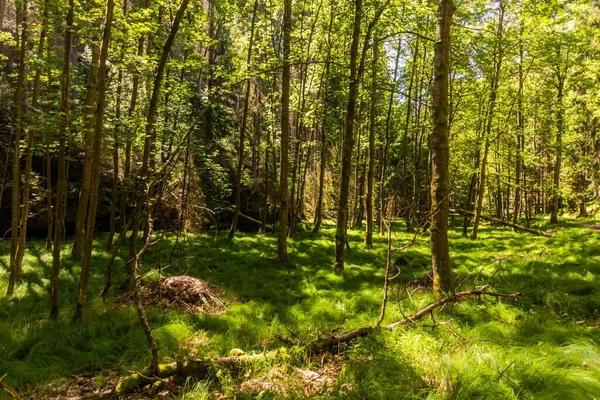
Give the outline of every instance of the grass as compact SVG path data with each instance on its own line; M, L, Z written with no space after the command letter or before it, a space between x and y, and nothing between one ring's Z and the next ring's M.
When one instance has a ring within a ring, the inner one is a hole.
M484 225L476 242L461 237L458 218L449 236L454 271L470 288L478 274L480 284L493 282L496 292L523 292L521 301L474 299L447 308L435 316L435 323L452 320L451 324L434 327L431 318L390 332L378 332L342 348L341 371L317 393L321 398L382 399L592 399L600 393L600 280L600 244L594 231L568 220L555 227L537 219L535 228L557 231L557 235L549 239ZM294 336L303 344L337 329L345 330L374 323L378 317L384 272L386 243L383 237L375 236L373 251L362 248L362 231L349 231L352 248L346 255L346 271L343 277L333 273L334 227L326 224L318 237L302 229L289 242L289 263L275 264L277 237L267 234L239 234L233 242L220 237L216 243L211 233L189 235L175 253L176 263L164 270L165 275L191 275L219 286L231 304L222 316L192 315L173 310L149 309L149 318L161 347L162 361L227 355L233 347L251 353L281 347L273 335ZM52 385L57 379L83 373L100 375L107 370L139 370L149 364L149 352L134 309L96 298L104 284L104 267L109 256L104 250L105 236L100 236L95 244L88 309L83 324L71 323L80 266L69 260L67 245L60 277L60 320L48 321L48 289L51 258L42 241L30 241L24 264L25 276L12 299L0 298L0 375L8 374L5 383L23 393L32 385ZM187 399L210 398L215 391L243 398L280 398L282 391L263 382L283 382L289 397L308 396L293 384L296 368L319 369L319 364L294 365L279 361L254 366L244 373L215 372L215 380L186 383L178 396ZM428 236L422 236L403 255L411 260L392 285L386 322L391 322L422 307L434 298L428 293L407 294L404 282L421 276L430 269ZM0 242L0 296L7 290L8 241ZM153 251L144 262L145 280L157 279L158 262ZM165 267L175 238L167 237L160 243L161 265ZM394 235L394 246L404 244L412 237L399 226ZM126 252L125 248L115 266L121 277ZM253 388L241 390L242 382L259 382Z

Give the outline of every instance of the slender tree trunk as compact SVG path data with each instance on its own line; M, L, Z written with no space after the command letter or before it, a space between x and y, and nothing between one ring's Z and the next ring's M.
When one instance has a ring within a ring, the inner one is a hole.
M559 200L560 178L560 173L562 161L562 140L564 133L564 114L563 95L565 76L560 73L558 75L558 88L556 112L556 122L557 126L556 141L556 157L553 174L552 208L550 223L558 223Z
M360 209L362 205L363 180L364 176L361 172L361 161L363 154L361 154L362 137L363 127L359 125L358 130L356 157L356 162L354 174L354 197L353 208L352 229L356 229L362 222L362 217L359 217ZM358 117L358 121L362 121L363 110L361 106Z
M449 157L448 132L448 90L450 35L453 14L455 10L455 4L450 0L442 0L439 2L435 44L433 98L432 111L433 117L433 128L431 136L432 168L431 186L432 210L430 233L430 243L432 255L432 265L434 280L434 292L448 291L452 290L452 278L448 242L449 184L449 171L448 167Z
M329 91L330 61L331 55L331 31L333 23L333 8L331 8L330 12L327 36L327 56L325 64L325 69L323 79L324 88L323 95L323 113L321 129L321 156L319 168L319 189L315 213L315 221L313 231L315 234L319 233L320 227L322 223L324 186L325 184L325 173L327 162L327 150L328 113Z
M499 85L504 50L502 42L503 38L503 27L504 11L505 7L502 0L500 2L499 18L497 30L497 41L495 47L495 55L494 63L495 69L491 81L491 85L486 125L486 130L484 136L484 150L482 155L478 189L473 227L470 238L472 240L476 240L477 236L485 191L487 161L491 137L491 133L495 109L497 93Z
M93 32L92 51L90 74L88 78L86 103L85 112L85 140L84 163L82 179L75 223L75 235L71 255L72 259L77 260L81 259L84 245L85 237L86 217L88 208L91 186L93 162L94 120L94 110L97 88L97 83L98 65L100 54L99 32L101 24L101 19L99 16L94 23L92 28ZM95 0L93 4L93 9L98 9L101 7Z
M107 250L109 253L112 249L113 240L116 229L116 217L118 204L119 178L119 150L121 129L121 125L114 127L113 144L113 182L111 200L110 227L107 242ZM121 119L121 106L122 84L122 70L119 70L118 74L117 83L116 104L115 117L119 122Z
M282 106L281 113L281 150L280 173L280 204L278 248L277 262L284 262L288 260L287 245L289 205L288 180L288 153L290 129L289 116L290 88L290 47L292 24L291 17L292 5L291 0L284 0L283 29L283 54L282 91L281 102Z
M386 196L387 166L389 149L392 115L394 100L396 94L396 90L391 90L388 104L383 153L382 157L381 170L380 187L379 191L380 201L380 210L379 231L380 235L383 234L385 223L387 203ZM396 86L397 84L400 56L401 52L401 42L399 39L395 62L394 73L394 82Z
M406 209L403 212L405 218L407 231L410 232L413 230L413 225L411 222L412 215L416 213L416 209L410 210L408 206L411 204L408 191L409 184L408 179L409 173L407 164L408 160L407 152L408 144L408 135L410 128L410 123L412 111L412 101L414 80L416 75L419 45L419 41L416 37L411 71L411 75L409 83L408 94L406 102L407 104L405 124L402 140L402 181L401 185L402 195L402 206L406 205ZM415 174L419 173L415 169ZM413 189L416 194L416 188ZM414 155L416 158L416 153Z
M521 153L524 149L521 146L521 139L524 135L525 128L525 124L523 120L523 59L524 55L523 46L523 40L519 38L519 92L517 95L517 128L515 166L515 193L514 206L512 220L513 224L517 223L521 209L521 168L522 160ZM520 37L523 37L524 28L523 25L523 21L520 21Z
M102 143L103 121L105 111L106 89L106 81L107 77L106 64L110 42L114 7L114 0L107 0L105 24L98 70L98 96L96 112L96 123L94 132L93 155L93 164L89 206L85 230L84 257L81 271L74 320L82 321L87 301L87 291L92 260L92 252L98 202L98 195L100 179L100 174L102 150Z
M19 228L21 205L19 197L20 179L20 144L23 127L23 108L25 77L25 53L27 46L27 33L28 29L27 14L27 0L21 2L17 1L16 5L17 13L17 33L19 46L19 50L17 80L15 90L15 128L12 163L12 185L11 189L12 195L11 222L10 270L7 292L7 296L12 296L15 284L21 273L17 259L19 240ZM18 32L19 26L21 30L18 36Z
M46 188L45 192L46 204L47 227L46 246L48 250L52 250L54 219L52 205L52 176L51 172L52 166L51 154L50 149L53 142L53 138L51 132L46 132L45 137L46 141L45 146L45 172Z
M65 204L65 198L67 190L66 147L66 139L68 128L70 69L70 57L72 42L72 37L74 13L74 0L69 0L69 7L67 17L67 23L65 31L61 87L60 115L59 138L58 178L56 198L54 235L52 253L53 258L51 275L50 294L50 319L55 320L58 318L59 307L58 298L58 282L60 266L60 246L64 224Z
M342 171L340 192L338 204L338 213L336 233L336 255L334 268L338 273L342 273L344 269L344 247L346 240L346 228L348 216L348 200L352 150L354 143L354 124L356 104L358 95L358 81L357 66L363 7L362 0L354 0L354 17L352 41L350 55L350 66L349 89L343 147L342 154Z
M152 141L155 128L159 98L162 86L166 64L176 35L179 29L179 26L188 6L189 0L182 0L179 6L163 48L154 76L154 83L147 114L143 156L140 177L141 182L138 189L138 193L136 201L136 206L143 208L148 198L149 162L151 157ZM130 256L133 250L134 258L136 253L135 250L140 226L142 221L143 212L138 212L133 218L130 240ZM129 269L130 274L124 285L130 286L133 281L134 276L132 269Z
M250 77L246 77L246 84L242 123L240 130L239 149L239 155L236 173L235 192L235 209L233 219L229 233L229 239L233 239L235 235L239 213L241 192L241 178L243 170L244 152L244 138L247 125L247 121L250 97L251 81ZM258 6L258 0L255 0L253 10L249 43L247 58L247 73L249 72L252 59L252 53L254 42L255 23Z
M375 157L375 140L377 124L377 105L378 101L377 92L377 68L379 44L375 36L373 42L372 63L371 102L370 117L369 140L369 154L367 178L367 186L366 209L367 214L365 240L365 247L369 249L373 247L372 243L373 225L373 193L374 179Z
M362 0L355 0L352 42L350 54L349 77L349 88L344 137L342 152L342 165L339 200L338 205L338 216L336 230L336 254L334 268L335 273L343 273L344 267L344 246L347 242L348 202L352 152L354 144L354 123L359 87L359 80L364 72L365 59L373 30L383 12L387 7L390 1L380 4L364 35L360 63L358 60L363 4Z
M22 276L22 264L24 256L26 243L27 227L29 212L29 203L31 180L31 175L35 138L35 129L33 126L29 131L27 137L27 149L26 164L24 174L24 182L23 184L21 217L19 235L19 241L16 262L17 277ZM40 57L44 51L46 37L48 18L48 0L44 0L42 22L38 46L37 53ZM31 107L34 112L36 112L38 104L41 74L42 68L38 66L35 73L33 85Z

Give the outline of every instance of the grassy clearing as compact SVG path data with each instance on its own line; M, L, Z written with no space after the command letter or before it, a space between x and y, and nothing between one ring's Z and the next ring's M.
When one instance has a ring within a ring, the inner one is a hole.
M341 348L343 357L328 355L330 362L339 366L322 385L309 392L297 371L317 371L328 368L317 361L301 366L280 361L263 363L239 374L215 371L216 380L187 383L178 397L189 399L211 398L210 393L236 394L240 398L271 398L319 395L323 398L534 399L589 399L600 394L600 332L600 245L598 233L569 221L552 228L543 220L537 221L537 228L558 231L556 236L550 239L484 226L476 243L461 237L458 218L450 236L453 267L470 288L477 273L481 284L493 282L496 291L524 293L520 303L475 298L435 314L435 324L452 319L452 324L435 327L431 319L390 332L380 332ZM351 230L345 277L333 274L334 225L326 225L319 236L301 230L289 243L290 263L273 264L277 243L274 235L240 234L233 242L222 238L215 243L211 233L186 236L185 242L175 251L174 264L162 271L169 275L187 274L220 286L231 303L227 311L219 316L192 315L172 310L149 309L149 318L161 346L162 360L226 355L233 347L252 353L281 347L273 335L294 336L304 343L337 329L345 330L374 323L379 313L386 247L384 238L375 236L373 251L362 248L363 232ZM82 325L71 324L80 265L65 260L60 277L61 318L55 323L48 321L48 289L51 258L41 241L30 242L25 261L25 278L13 299L0 298L0 373L9 375L4 382L23 393L28 385L50 384L58 378L83 373L138 370L149 364L149 352L135 310L95 298L104 285L103 271L108 255L104 250L104 236L97 241L90 287L90 305ZM429 241L425 235L403 254L411 260L392 287L386 323L415 311L433 299L429 293L407 293L405 282L430 271ZM168 236L160 245L160 264L153 251L144 262L145 280L158 279L157 267L166 267L174 238ZM8 241L0 242L0 297L4 296L8 278ZM412 238L399 228L394 234L395 247ZM122 273L125 250L115 266Z

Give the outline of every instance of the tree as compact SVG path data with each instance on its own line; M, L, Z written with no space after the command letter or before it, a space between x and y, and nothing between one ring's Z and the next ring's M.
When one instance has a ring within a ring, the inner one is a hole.
M247 122L250 97L251 81L250 77L246 77L246 85L243 110L242 123L240 129L238 164L236 172L235 195L235 207L233 219L229 234L230 240L234 237L237 226L237 223L240 210L241 181L242 177L244 157L244 138L247 127ZM254 42L254 37L255 23L258 5L258 0L255 0L253 9L250 35L247 58L247 70L249 70L252 59L252 53Z
M284 0L283 29L283 60L282 81L281 104L281 150L280 173L280 198L279 221L278 249L277 262L284 262L288 260L287 245L289 204L288 181L288 153L290 124L289 120L290 84L290 47L292 23L291 19L292 7L291 0Z
M59 146L58 173L58 181L57 186L54 225L54 233L52 253L52 264L50 290L50 319L55 320L58 318L59 307L58 296L58 282L60 266L60 248L64 225L65 207L65 200L67 188L66 153L66 145L69 117L69 95L70 73L70 65L74 12L74 0L69 0L69 6L66 19L66 23L64 39L64 48L62 65L61 84L60 107Z
M22 274L21 268L18 262L20 208L21 204L19 200L20 174L20 142L23 129L23 98L25 74L25 52L27 45L27 34L28 30L27 13L28 5L27 0L16 3L17 11L17 26L21 28L19 43L19 59L17 79L15 91L15 128L12 163L12 182L11 237L10 260L10 269L9 284L7 290L7 296L12 296L17 278Z
M448 166L449 158L448 129L448 79L450 67L449 61L450 39L450 33L455 6L452 0L440 0L438 8L434 62L434 75L432 109L432 119L433 127L431 137L432 168L431 189L432 205L431 209L430 244L432 256L432 268L434 280L433 292L448 291L452 289L452 279L448 240L449 184L449 170Z

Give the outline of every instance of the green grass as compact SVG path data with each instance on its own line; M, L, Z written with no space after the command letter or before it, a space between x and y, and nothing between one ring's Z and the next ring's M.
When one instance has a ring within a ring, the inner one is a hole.
M379 332L342 347L343 367L322 398L425 399L590 399L600 395L600 280L600 234L569 221L553 227L544 220L535 221L535 228L557 231L557 236L548 239L490 226L482 227L479 240L473 242L461 236L458 218L449 237L453 271L465 280L465 288L471 288L478 274L478 284L493 283L495 292L523 292L522 300L472 299L435 313L435 323L451 320L453 324L436 326L431 318L390 332ZM363 231L349 231L352 248L346 255L346 270L343 277L333 273L334 227L326 224L318 237L302 228L289 243L289 263L274 264L277 242L274 235L239 233L233 242L221 237L216 243L212 233L189 235L173 257L180 260L163 271L170 275L187 274L220 286L230 304L227 311L220 316L192 315L174 310L149 309L149 319L161 348L162 361L226 355L234 347L252 353L281 347L273 335L293 336L304 344L335 329L348 329L372 324L378 318L385 265L385 239L376 235L373 250L363 249ZM149 364L149 351L134 308L114 305L96 297L104 285L104 267L108 259L102 234L96 242L90 287L89 306L83 324L71 323L80 266L69 260L67 244L60 279L61 318L55 322L48 321L48 289L51 258L42 241L30 241L24 264L25 276L11 300L4 297L7 283L8 241L0 243L0 375L7 374L5 383L23 393L28 385L42 385L74 374L141 369ZM244 398L279 398L278 390L263 388L257 392L239 392L242 381L247 380L293 379L295 365L271 362L253 367L246 375L221 371L214 380L185 383L179 398L208 398L216 391ZM403 254L411 260L392 284L386 322L391 322L415 311L434 299L430 293L407 293L404 282L430 271L429 238L423 235ZM145 280L158 279L156 255L152 251L144 261ZM160 243L161 265L166 266L174 238L167 237ZM396 248L412 239L399 225L393 239ZM125 248L115 266L118 278L123 275ZM288 389L288 397L301 397L301 392ZM315 363L299 367L320 368Z

